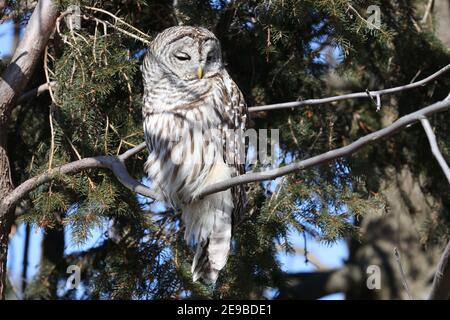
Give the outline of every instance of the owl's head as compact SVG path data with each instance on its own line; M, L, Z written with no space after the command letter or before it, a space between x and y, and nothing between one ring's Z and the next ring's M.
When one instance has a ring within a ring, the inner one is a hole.
M149 48L149 52L156 61L163 69L167 73L180 79L187 81L213 77L218 74L223 67L221 50L219 41L214 34L205 28L185 26L176 26L164 30L153 40Z

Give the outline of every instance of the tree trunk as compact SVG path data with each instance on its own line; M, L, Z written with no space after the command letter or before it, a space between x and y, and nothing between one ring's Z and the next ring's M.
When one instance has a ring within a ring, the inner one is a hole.
M433 14L436 20L436 35L449 50L450 48L450 0L436 0L434 6Z
M53 0L40 0L37 5L29 21L22 40L14 54L10 63L0 78L0 199L2 199L12 190L11 171L7 150L7 129L10 119L11 111L16 101L27 85L32 75L37 62L41 59L43 51L54 28L58 14L57 7ZM4 300L6 288L7 254L10 228L14 218L14 208L7 206L0 206L0 298Z
M441 203L429 194L422 191L420 181L412 172L409 167L405 165L399 170L393 167L385 168L386 178L381 179L379 191L386 200L386 209L367 213L362 220L360 225L362 237L360 241L352 241L350 245L350 255L349 264L358 266L365 279L369 276L367 268L372 265L379 267L381 272L381 288L372 290L368 289L366 281L362 281L359 285L352 287L346 292L348 299L409 299L411 294L412 299L426 299L429 293L431 284L442 249L435 245L425 245L426 240L421 235L421 230L428 221L437 221ZM396 248L400 255L400 262L395 253Z
M24 294L26 290L28 274L28 266L29 260L28 262L29 253L30 241L31 227L29 223L26 223L25 232L25 240L23 252L22 274L22 279L21 288L22 294Z
M7 212L0 213L1 218L0 219L0 299L4 299L6 292L7 256L9 235L11 226L13 219L13 209L9 209L9 211ZM2 198L13 189L10 177L10 173L9 160L7 156L6 149L5 133L4 130L0 130L0 197Z

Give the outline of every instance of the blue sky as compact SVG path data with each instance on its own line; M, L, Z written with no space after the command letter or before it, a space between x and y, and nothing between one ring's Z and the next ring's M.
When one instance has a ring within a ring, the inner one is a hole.
M348 256L348 251L347 246L344 241L339 242L331 246L319 243L311 239L307 239L307 245L308 251L313 255L325 266L331 268L336 268L342 266L343 262ZM10 242L8 261L9 276L15 287L19 287L21 282L22 265L23 257L23 250L25 239L25 225L20 225ZM41 253L41 243L43 236L42 230L33 228L31 234L30 240L29 261L28 279L30 279L35 275L39 265ZM279 258L285 271L290 272L311 271L315 270L314 266L310 263L306 265L304 256L299 255L280 253ZM11 54L12 41L13 35L12 25L9 21L0 25L0 59ZM87 249L101 242L103 235L106 230L106 226L93 231L92 236L87 243L82 246L73 245L70 241L70 229L66 234L66 253ZM297 234L291 237L295 247L304 248L304 241L303 237ZM323 298L325 299L343 299L343 294L335 294ZM333 53L337 56L341 53L336 49ZM318 59L324 59L323 55Z
M11 22L7 21L8 22L0 23L0 58L9 55L12 49L13 30Z

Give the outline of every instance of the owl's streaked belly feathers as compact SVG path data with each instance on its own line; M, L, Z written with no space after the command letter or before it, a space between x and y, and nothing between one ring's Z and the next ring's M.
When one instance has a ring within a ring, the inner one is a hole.
M151 150L145 169L152 181L152 186L160 190L169 204L178 207L185 203L190 203L202 190L213 166L223 161L224 146L222 136L223 120L217 109L211 84L206 84L196 92L174 92L163 101L158 93L154 95L150 94L145 98L144 117L144 128L147 133L146 141Z

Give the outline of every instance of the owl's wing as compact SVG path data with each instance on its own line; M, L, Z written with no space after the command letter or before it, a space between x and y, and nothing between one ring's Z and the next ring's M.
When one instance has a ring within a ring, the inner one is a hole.
M233 172L233 176L240 175L245 173L245 139L243 134L247 124L248 116L247 106L244 99L242 92L225 70L223 76L223 87L221 91L222 98L221 105L223 109L221 113L223 117L223 138L223 143L226 147L223 154L225 163L229 165ZM245 187L241 185L231 188L234 206L233 217L233 226L240 222L243 216L246 198Z
M144 84L143 103L142 113L142 117L144 121L144 136L147 147L150 153L154 150L155 139L155 135L154 134L152 135L150 129L149 131L147 127L147 123L148 117L152 115L154 111L152 104L149 100L149 90L148 86L145 82ZM143 64L142 69L143 72L147 72L145 68L144 69L145 65L144 66ZM144 83L145 81L145 76L144 78Z

